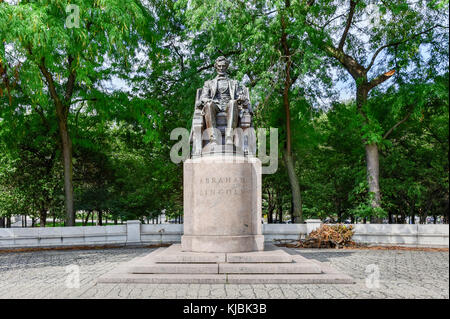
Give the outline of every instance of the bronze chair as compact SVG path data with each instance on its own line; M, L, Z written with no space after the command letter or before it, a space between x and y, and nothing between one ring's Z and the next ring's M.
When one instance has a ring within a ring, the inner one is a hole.
M190 143L192 144L191 151L191 157L197 157L201 156L203 147L210 141L202 139L204 130L206 129L206 124L201 110L195 107L190 134ZM248 134L253 134L247 131L252 125L252 110L250 105L249 109L244 110L240 110L238 118L237 128L241 128L244 135L240 138L236 139L236 135L234 138L234 145L243 151L244 155L254 154L256 146L254 142L249 142ZM227 125L227 112L219 112L216 116L216 126L221 134L221 140L217 141L224 145L225 143L225 132ZM195 104L199 101L202 93L202 88L197 89ZM244 88L245 95L249 100L249 92L248 88Z

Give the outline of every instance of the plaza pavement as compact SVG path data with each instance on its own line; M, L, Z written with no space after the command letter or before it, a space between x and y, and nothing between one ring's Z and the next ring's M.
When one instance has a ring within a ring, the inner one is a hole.
M297 284L186 284L97 284L95 279L118 265L135 257L148 254L152 249L146 248L111 248L92 250L59 250L24 252L0 252L0 299L17 298L161 298L165 299L180 298L247 298L280 298L287 299L306 298L343 299L364 298L449 298L449 251L374 250L301 249L302 256L325 262L345 273L350 275L356 280L356 284L309 284L305 285ZM74 286L77 268L79 271L79 287ZM378 286L376 279L379 270Z

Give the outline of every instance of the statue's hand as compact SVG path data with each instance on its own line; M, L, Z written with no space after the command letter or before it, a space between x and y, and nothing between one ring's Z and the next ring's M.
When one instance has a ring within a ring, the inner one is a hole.
M242 94L239 94L237 101L240 107L246 109L248 106L248 102L250 101L248 101L246 96Z
M202 109L203 105L203 102L201 101L197 101L196 105L194 106L198 109Z
M204 106L205 105L208 103L209 99L207 98L203 98L199 100L196 105L197 108L202 109Z
M202 98L201 101L203 105L204 103L204 105L211 102L213 100L209 98Z

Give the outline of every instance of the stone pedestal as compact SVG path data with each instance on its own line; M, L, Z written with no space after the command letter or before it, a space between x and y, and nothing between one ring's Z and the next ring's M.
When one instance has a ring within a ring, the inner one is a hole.
M103 275L98 279L97 283L133 283L166 284L174 283L195 284L276 284L284 283L295 284L350 284L355 281L349 276L335 270L326 264L305 258L292 249L276 247L272 245L267 245L264 251L259 251L243 253L212 253L182 252L180 244L175 244L169 247L157 249L147 255L136 258Z
M184 235L182 239L182 251L198 252L225 253L259 251L264 250L264 238L262 234L261 214L261 163L259 159L251 157L235 156L221 154L186 160L184 164Z
M336 283L349 284L354 282L352 278L335 270L326 264L303 257L294 249L283 248L268 244L264 248L264 238L262 234L261 211L261 162L256 158L225 155L211 155L188 160L184 164L184 234L181 245L175 244L169 247L155 250L145 256L136 258L103 275L98 279L97 283L196 284L311 284Z

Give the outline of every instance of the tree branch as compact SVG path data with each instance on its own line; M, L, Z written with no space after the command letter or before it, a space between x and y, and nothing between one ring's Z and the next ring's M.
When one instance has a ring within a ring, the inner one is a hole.
M342 51L348 34L349 28L350 30L351 25L355 10L356 5L356 1L352 0L350 0L350 10L348 15L345 29L343 33L340 41L338 47L339 50Z
M69 104L72 105L79 102L86 101L97 101L97 98L93 97L95 98L82 98L74 100Z
M184 71L185 70L184 61L182 54L181 54L176 46L172 41L171 44L171 45L175 52L179 58L179 60L181 71Z
M368 90L370 90L375 87L389 79L394 73L395 75L395 69L393 69L389 71L376 77L369 82L368 85Z
M366 76L366 72L363 66L358 63L354 58L344 53L343 51L336 48L331 45L324 43L319 44L325 52L330 56L338 60L342 64L355 80Z
M319 27L323 30L328 24L329 24L333 21L343 16L345 16L345 14L341 14L339 15L335 17L334 17L328 21L322 26Z
M384 134L383 139L386 139L393 131L393 130L406 121L410 117L412 113L412 108L405 117L394 125Z
M41 63L39 64L39 68L41 72L45 78L47 82L51 97L55 102L56 104L60 104L62 105L61 101L56 91L56 89L53 78L49 71L46 69L45 64L45 57L41 57Z
M65 112L67 116L67 114L70 108L70 100L73 94L74 86L76 77L76 73L75 69L72 68L73 60L74 60L72 55L68 55L68 69L70 74L69 75L66 85L66 91L64 99L65 103Z
M365 71L369 71L373 65L377 57L382 50L386 48L399 45L409 41L421 35L429 32L438 27L447 28L449 28L438 24L437 24L419 33L415 34L408 38L401 40L389 43L380 47L377 49L372 57L371 61Z

